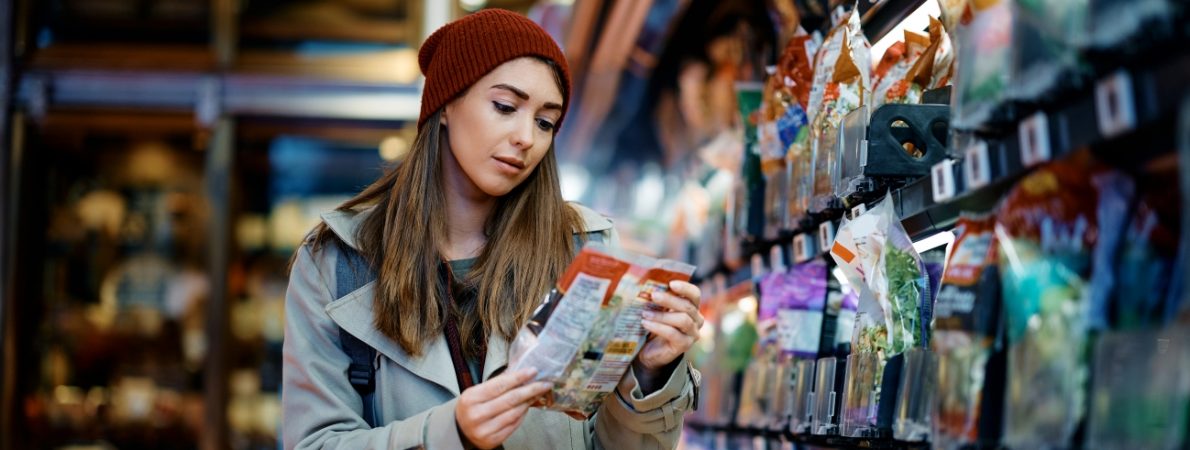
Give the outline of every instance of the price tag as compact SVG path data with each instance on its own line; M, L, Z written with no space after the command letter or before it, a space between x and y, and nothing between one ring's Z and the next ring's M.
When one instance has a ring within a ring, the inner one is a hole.
M835 237L835 227L834 223L830 221L827 221L820 224L818 236L819 247L825 250L830 249L833 245Z
M795 262L800 263L804 262L812 258L813 254L812 242L806 238L805 233L796 235L793 239L793 249Z
M852 221L856 219L867 211L866 204L861 203L851 209L851 215Z
M787 269L787 265L782 245L773 245L770 251L770 265L772 269L772 272L783 272Z
M1136 112L1133 94L1131 78L1126 71L1121 70L1102 80L1097 85L1095 91L1095 99L1097 120L1101 134L1107 138L1119 136L1135 128L1136 124Z
M954 165L954 161L950 159L946 159L934 165L931 170L931 182L934 202L940 202L952 198L956 195L956 190L954 173L953 169Z
M985 186L991 182L991 175L990 160L987 143L983 141L978 141L966 149L963 165L963 172L967 189L976 189Z
M1021 122L1018 130L1022 164L1027 167L1051 160L1052 155L1049 138L1048 120L1044 112L1038 112Z

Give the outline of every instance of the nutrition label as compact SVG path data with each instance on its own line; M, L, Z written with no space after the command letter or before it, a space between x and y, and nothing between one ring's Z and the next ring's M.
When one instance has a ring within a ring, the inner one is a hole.
M613 337L604 349L603 357L594 373L585 385L585 390L600 392L609 392L615 388L628 366L635 357L640 344L644 339L646 333L641 324L641 314L647 306L648 302L640 298L633 298L626 301L614 324Z
M538 379L556 379L562 377L568 365L586 338L597 318L604 297L610 285L610 280L591 276L581 272L574 280L569 289L564 295L539 336L536 350L527 354L527 360L522 362L522 366L536 367L539 371Z

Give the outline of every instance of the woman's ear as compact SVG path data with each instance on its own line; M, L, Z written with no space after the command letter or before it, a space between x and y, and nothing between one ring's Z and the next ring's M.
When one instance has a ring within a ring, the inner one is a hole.
M447 118L449 113L449 104L441 110L439 125L443 127L447 126L447 122L448 122Z

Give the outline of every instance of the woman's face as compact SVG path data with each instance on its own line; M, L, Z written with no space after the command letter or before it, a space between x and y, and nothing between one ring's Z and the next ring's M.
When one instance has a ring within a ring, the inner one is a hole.
M563 112L562 96L552 68L537 58L524 57L503 63L471 86L467 92L447 105L441 120L446 125L449 148L466 180L486 196L500 197L511 191L531 174L549 150L553 141L555 125Z

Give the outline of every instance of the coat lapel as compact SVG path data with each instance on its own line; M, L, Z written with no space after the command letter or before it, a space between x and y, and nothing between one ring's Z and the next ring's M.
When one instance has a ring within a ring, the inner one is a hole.
M451 392L455 396L459 395L458 385L450 355L444 336L440 333L425 347L421 356L410 356L394 341L375 328L374 321L373 298L375 282L371 282L342 298L327 304L326 311L336 324L414 374L438 385Z
M336 324L414 374L446 389L454 395L459 396L458 383L444 333L438 333L425 349L421 356L410 356L394 341L375 328L373 304L375 282L373 281L340 299L330 302L325 310ZM355 233L363 219L371 210L359 213L333 211L322 214L322 218L335 234L352 248L356 248ZM500 335L494 335L489 338L481 380L485 381L491 378L493 373L507 365L510 343ZM572 207L578 211L584 223L584 232L611 232L614 237L613 222L598 213L580 205L571 203Z

